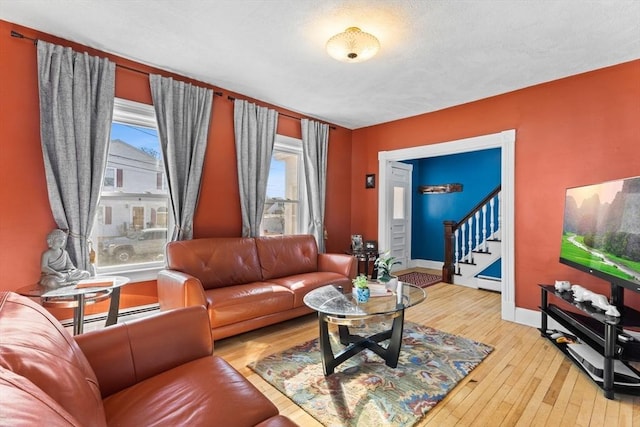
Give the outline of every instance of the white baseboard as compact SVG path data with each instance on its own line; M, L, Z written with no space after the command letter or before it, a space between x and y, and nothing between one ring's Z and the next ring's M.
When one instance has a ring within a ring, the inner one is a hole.
M424 268L431 269L442 270L443 264L445 264L441 261L438 261L418 259L413 259L408 261L408 268Z

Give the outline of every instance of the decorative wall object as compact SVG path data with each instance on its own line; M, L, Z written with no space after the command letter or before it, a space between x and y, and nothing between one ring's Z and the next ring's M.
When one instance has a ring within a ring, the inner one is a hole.
M365 188L369 189L370 188L375 188L375 174L368 174L366 175Z
M450 183L452 184L430 185L418 186L418 192L422 194L439 194L457 192L461 192L463 187L462 184L456 183Z

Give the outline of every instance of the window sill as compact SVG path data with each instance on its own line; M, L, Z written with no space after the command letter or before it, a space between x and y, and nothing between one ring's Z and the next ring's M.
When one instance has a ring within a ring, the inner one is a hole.
M157 279L157 275L159 271L165 268L164 265L153 264L155 265L131 266L125 269L121 267L117 268L112 267L100 268L96 271L98 275L117 275L129 278L130 283L149 281L154 281Z

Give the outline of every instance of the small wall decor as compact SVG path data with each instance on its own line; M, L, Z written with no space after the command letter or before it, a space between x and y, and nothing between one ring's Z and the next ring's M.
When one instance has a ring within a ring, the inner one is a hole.
M366 175L365 188L369 189L370 188L375 188L375 174L368 174Z
M351 247L352 251L356 252L357 251L362 251L363 245L363 240L362 235L352 235L351 238Z
M462 184L456 183L450 183L452 184L430 185L418 186L418 192L422 194L439 194L457 192L462 192Z

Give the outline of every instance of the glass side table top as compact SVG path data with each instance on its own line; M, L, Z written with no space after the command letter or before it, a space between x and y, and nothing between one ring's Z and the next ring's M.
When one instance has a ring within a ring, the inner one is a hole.
M105 291L123 286L129 283L129 278L121 276L97 276L97 277L80 281L76 284L71 284L52 289L46 288L37 284L26 286L15 291L22 295L33 297L54 298L76 296L82 294L94 293L100 291ZM107 282L111 282L111 286L82 287L78 287L78 284L89 284L94 282L98 283Z
M303 300L308 307L314 310L324 314L336 316L343 316L353 318L374 316L394 313L410 307L419 303L426 299L427 295L425 290L412 284L401 282L397 289L401 292L396 291L388 296L373 296L365 303L357 303L355 297L350 293L343 294L335 286L331 285L324 286L313 290L306 294Z

